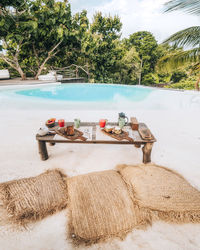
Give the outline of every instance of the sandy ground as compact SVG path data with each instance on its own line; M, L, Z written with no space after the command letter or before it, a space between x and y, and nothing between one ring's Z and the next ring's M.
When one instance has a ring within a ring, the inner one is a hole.
M118 110L112 111L58 111L26 110L12 109L6 110L4 106L0 111L1 122L0 123L0 137L1 141L0 160L0 182L2 182L24 177L34 176L41 173L47 169L58 168L64 169L65 173L70 176L103 170L112 169L119 163L136 164L142 162L142 154L141 149L137 149L132 146L108 145L104 145L58 144L53 147L48 147L50 158L46 161L41 161L39 157L35 136L37 129L43 125L44 121L51 117L64 118L70 121L79 116L82 121L97 121L101 118L106 118L112 121L116 121L118 114ZM133 106L133 110L125 112L129 116L136 116L138 120L146 123L154 134L158 141L154 144L152 155L152 161L157 164L163 165L179 172L193 185L200 190L200 117L198 112L190 110L184 111L154 111L134 110ZM193 224L175 225L162 222L156 222L147 231L139 230L135 230L127 236L124 241L115 239L106 243L97 244L90 247L80 248L78 249L123 249L174 250L195 250L200 249L200 224ZM74 249L70 242L66 237L67 213L65 210L32 225L25 229L18 230L5 226L0 227L0 250L19 250L23 249L50 250L57 250Z

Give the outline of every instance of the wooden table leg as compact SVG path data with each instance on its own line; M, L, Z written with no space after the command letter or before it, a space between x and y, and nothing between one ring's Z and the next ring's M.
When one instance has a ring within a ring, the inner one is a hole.
M44 141L42 141L38 140L38 147L41 160L43 160L43 161L48 159L48 154L46 146L46 142Z
M142 150L143 152L143 163L146 163L144 164L151 162L151 153L153 145L153 143L147 143L143 146Z
M140 148L141 146L141 144L139 143L135 143L134 145L136 148Z

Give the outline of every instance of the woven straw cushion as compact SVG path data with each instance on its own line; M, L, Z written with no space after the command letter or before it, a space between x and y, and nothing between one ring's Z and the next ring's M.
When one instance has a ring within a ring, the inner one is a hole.
M134 199L140 207L145 207L154 211L161 212L156 215L165 220L180 222L200 222L200 192L188 183L182 176L175 172L167 168L151 164L147 165L129 166L125 165L119 166L117 168L119 172L132 191L134 195Z
M23 223L45 217L47 215L52 213L65 207L67 203L67 188L66 184L64 180L65 176L58 170L52 170L44 173L38 176L34 177L17 180L12 181L0 184L0 194L1 200L0 205L6 210L8 215L12 221L19 223Z
M126 185L119 174L115 170L104 171L68 178L67 182L68 186L70 217L69 233L72 238L79 243L82 241L88 243L96 242L112 236L124 237L128 231L129 231L140 224L144 224L146 223L145 219L138 209L138 208L134 206Z

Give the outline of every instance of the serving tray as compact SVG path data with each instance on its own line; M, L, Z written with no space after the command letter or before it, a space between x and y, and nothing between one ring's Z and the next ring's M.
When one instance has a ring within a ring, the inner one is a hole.
M120 141L125 140L129 140L127 141L133 142L133 140L130 136L129 138L129 133L122 130L122 133L121 134L117 134L110 132L106 132L103 128L101 131L105 134L115 139Z
M73 141L79 139L83 141L86 141L87 139L87 138L83 136L83 132L80 131L76 129L74 129L74 135L67 135L64 131L64 129L56 129L54 130L56 133L57 134L64 137L65 138L66 138Z

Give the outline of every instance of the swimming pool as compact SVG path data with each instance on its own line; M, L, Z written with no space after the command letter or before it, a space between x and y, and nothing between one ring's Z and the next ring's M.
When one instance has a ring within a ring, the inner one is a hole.
M63 84L56 83L52 84L46 84L27 86L0 87L0 108L9 107L13 108L32 109L73 109L80 110L85 109L89 110L94 109L102 110L125 109L134 110L138 109L149 110L194 109L200 110L200 94L194 91L178 91L139 86L134 86L115 84Z
M146 89L135 86L111 85L109 84L65 84L60 85L47 87L43 87L31 89L21 90L15 92L16 94L21 95L32 97L50 99L59 101L86 102L102 102L113 101L120 97L135 102L141 101L145 99L150 93L154 91L153 89L147 88Z

